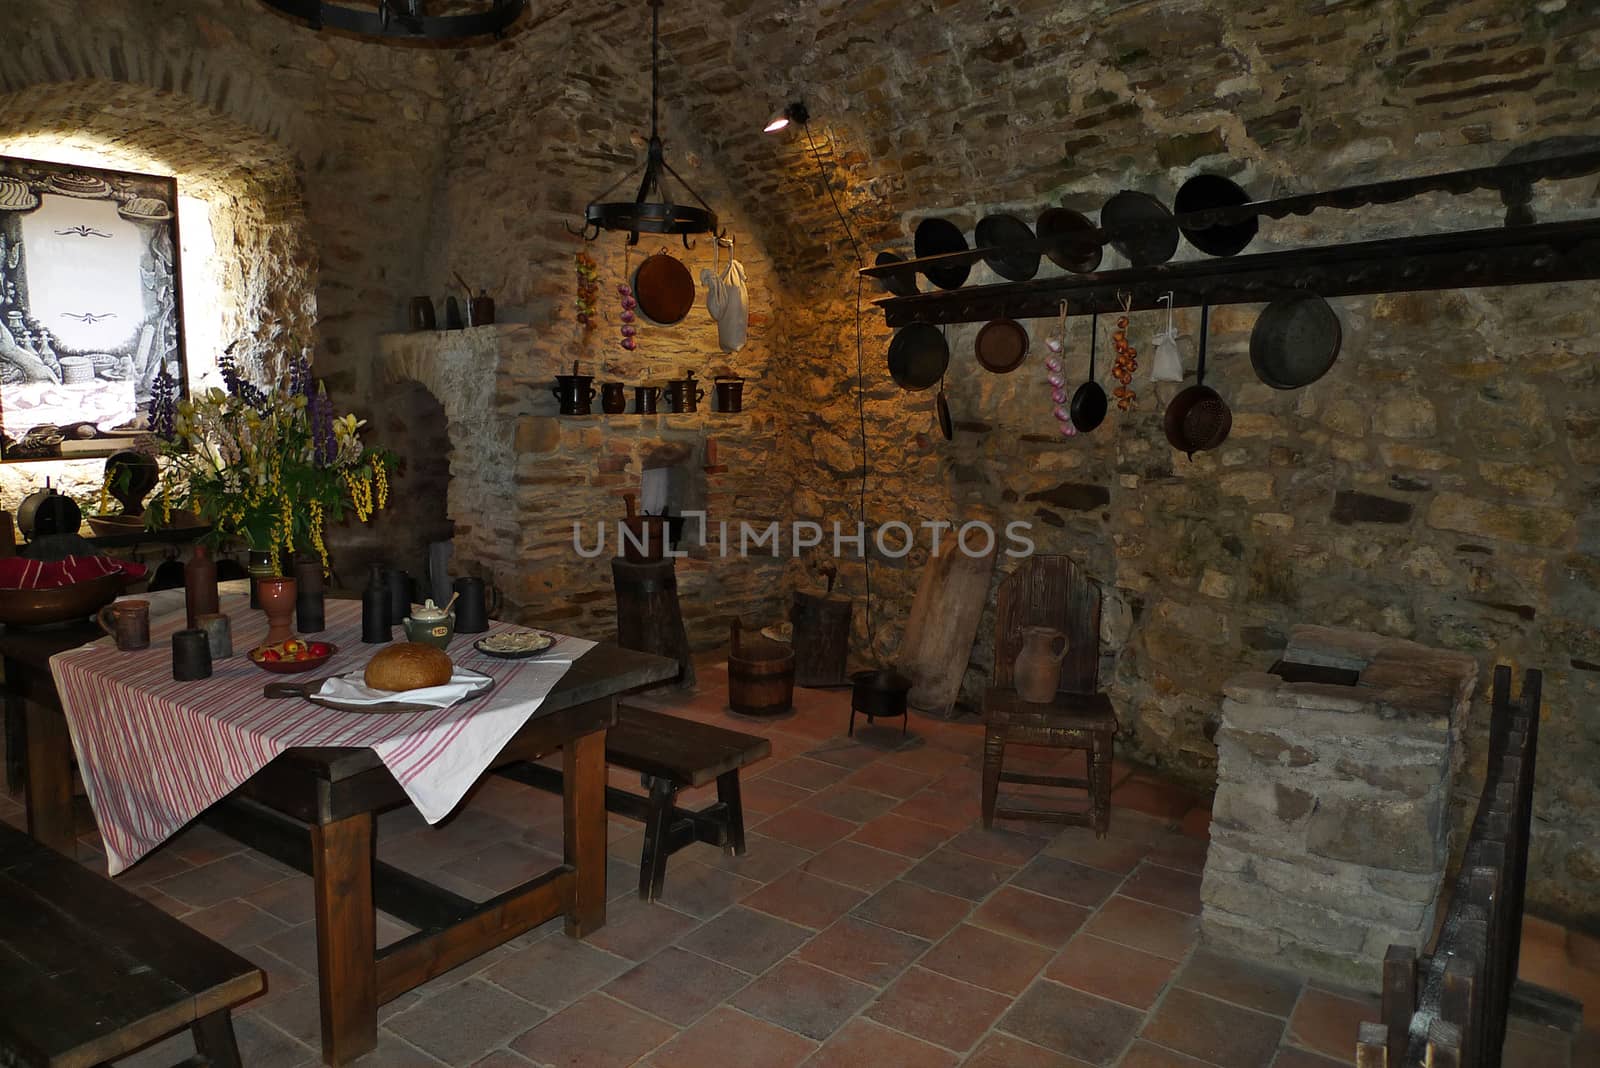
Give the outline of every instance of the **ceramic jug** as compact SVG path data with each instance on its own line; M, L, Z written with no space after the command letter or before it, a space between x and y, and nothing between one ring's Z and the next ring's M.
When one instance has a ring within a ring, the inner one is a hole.
M1015 689L1022 700L1032 703L1048 703L1053 699L1060 682L1061 666L1070 646L1070 640L1060 631L1046 626L1026 626L1022 628L1023 646L1014 663L1013 676ZM1054 647L1057 639L1061 642L1059 652Z

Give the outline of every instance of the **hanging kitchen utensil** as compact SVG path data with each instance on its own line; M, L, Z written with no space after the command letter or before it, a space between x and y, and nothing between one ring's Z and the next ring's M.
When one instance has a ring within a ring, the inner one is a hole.
M999 277L1012 281L1026 281L1032 279L1037 272L1040 256L1039 251L1017 251L1014 246L1025 245L1034 241L1033 231L1019 217L1003 213L986 216L975 226L974 239L977 248L1001 249L985 257L985 262Z
M1252 202L1250 195L1233 181L1220 175L1200 174L1185 181L1176 194L1174 206L1181 232L1195 248L1212 256L1226 257L1235 255L1249 245L1259 230L1259 220L1254 215L1242 222L1204 227L1193 226L1184 219L1189 213L1242 205Z
M1060 207L1051 207L1041 212L1036 222L1036 230L1039 238L1078 237L1085 240L1061 243L1046 249L1046 255L1059 267L1077 273L1092 273L1100 266L1103 253L1094 224L1080 212Z
M1029 347L1029 335L1026 329L1013 319L1003 318L988 322L976 335L974 347L977 360L984 369L994 374L1004 374L1015 370L1025 360Z
M1273 389L1286 390L1300 388L1318 380L1329 370L1339 354L1342 342L1342 329L1338 318L1325 299L1313 294L1298 293L1273 301L1263 310L1253 329L1250 346L1251 363L1258 378Z
M1195 452L1216 448L1227 438L1232 422L1231 409L1215 391L1203 384L1209 327L1209 304L1202 306L1197 376L1197 383L1179 392L1168 405L1164 421L1165 434L1172 447L1185 453L1191 460Z
M1152 364L1151 382L1170 381L1183 381L1183 372L1181 358L1177 345L1178 335L1173 319L1174 294L1169 292L1158 299L1166 304L1168 312L1167 326L1165 330L1154 335L1155 349Z
M936 406L937 416L940 432L946 441L953 440L953 423L944 388L944 379L941 375L939 391L936 398Z
M639 311L649 320L658 325L673 325L683 320L693 306L695 299L695 285L691 274L681 261L662 250L644 259L634 273L632 283L633 298L637 301Z
M1091 342L1088 380L1079 386L1072 398L1070 408L1071 422L1080 433L1090 433L1101 424L1107 412L1108 405L1106 393L1095 379L1095 366L1098 313L1093 313L1091 320Z
M1064 352L1068 326L1068 303L1064 300L1059 303L1059 325L1057 337L1047 338L1046 344L1052 355L1045 359L1046 379L1051 388L1052 413L1057 422L1060 433L1066 437L1074 437L1078 433L1072 422L1071 414L1066 405L1069 399L1065 390L1064 365L1061 357Z
M941 218L931 217L920 222L914 234L914 249L917 259L951 253L968 251L968 246L962 231L953 223ZM940 288L955 289L964 284L970 272L970 264L963 264L927 268L924 272L931 282Z
M1110 245L1137 267L1150 266L1167 262L1176 251L1181 234L1173 214L1158 200L1150 195L1134 191L1122 191L1113 195L1103 206L1100 213L1100 227Z
M913 273L904 273L877 278L877 280L886 291L895 296L915 296L918 292L917 284ZM880 252L875 259L875 265L881 267L886 265L906 262L904 257L888 252Z
M938 327L927 323L913 323L899 330L891 341L887 357L888 368L894 381L906 391L919 391L928 388L942 378L948 365L949 351L944 335Z

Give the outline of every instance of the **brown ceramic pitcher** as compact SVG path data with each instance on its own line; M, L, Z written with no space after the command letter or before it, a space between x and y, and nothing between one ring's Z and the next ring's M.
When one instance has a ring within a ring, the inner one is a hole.
M1043 626L1024 626L1022 630L1023 646L1014 663L1013 678L1016 691L1022 700L1032 703L1047 703L1053 700L1059 685L1063 661L1070 647L1070 642L1066 635L1054 628ZM1061 641L1059 652L1053 648L1057 640Z

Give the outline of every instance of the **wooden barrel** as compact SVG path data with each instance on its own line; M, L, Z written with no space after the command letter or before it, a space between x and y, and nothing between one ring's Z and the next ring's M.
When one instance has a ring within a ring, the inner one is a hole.
M676 681L682 688L691 688L695 681L695 673L678 599L673 558L636 564L617 556L612 562L617 608L617 643L624 648L656 654L677 660L681 666Z
M754 716L764 716L780 714L791 710L795 677L795 655L781 643L763 639L741 640L739 624L736 619L732 624L732 638L728 668L730 708L737 713Z
M808 687L840 686L850 684L846 670L853 605L849 598L820 592L798 590L794 593L791 611L796 684Z

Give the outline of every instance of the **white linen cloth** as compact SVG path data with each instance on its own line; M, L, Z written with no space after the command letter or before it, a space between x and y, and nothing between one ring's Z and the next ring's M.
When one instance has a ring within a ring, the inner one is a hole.
M369 687L365 684L363 670L326 679L317 692L317 696L337 700L346 704L377 705L396 701L411 704L423 704L438 708L446 708L484 689L492 680L491 676L456 668L448 682L439 686L420 688L398 693Z
M714 261L712 269L702 269L701 279L706 291L706 308L718 325L719 346L724 353L734 353L746 344L748 329L748 291L746 271L743 265L731 256L731 239L729 243L730 259L725 270L718 270L717 266L723 239L714 240Z
M185 624L181 610L152 620L150 649L122 653L107 638L54 656L50 662L82 775L114 875L124 870L287 749L298 747L371 747L430 824L447 816L516 732L538 712L546 696L576 660L596 645L569 636L544 657L499 661L475 652L472 634L456 636L447 650L454 660L496 678L493 690L446 708L407 713L379 714L335 710L298 698L265 699L264 683L294 678L266 673L249 661L246 651L264 642L265 615L248 609L246 597L229 595L220 606L231 618L237 656L216 662L210 679L178 683L171 678L170 635ZM326 612L328 629L314 637L340 646L327 665L335 674L359 670L379 647L360 642L360 602L329 599ZM496 622L490 632L512 628Z

